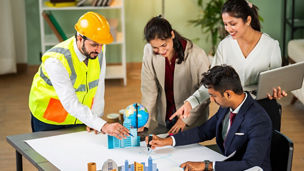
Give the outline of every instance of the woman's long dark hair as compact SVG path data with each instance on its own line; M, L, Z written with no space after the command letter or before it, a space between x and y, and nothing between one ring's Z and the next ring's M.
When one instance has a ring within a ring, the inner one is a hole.
M231 16L238 18L242 18L243 21L246 22L248 16L251 16L251 22L250 24L253 29L257 31L261 31L261 27L260 25L257 6L253 5L253 4L248 2L245 0L227 0L223 6L222 9L221 13L227 13Z
M189 41L191 45L190 47L192 47L192 42L188 39L182 36L176 31L174 30L168 21L160 16L156 16L158 17L154 17L151 19L149 21L146 25L144 29L144 35L147 42L149 42L157 38L163 40L165 40L172 37L171 32L172 31L174 32L175 36L175 37L173 40L173 47L175 51L177 54L178 61L177 62L179 65L183 60L184 62L184 55L185 57L184 51L182 45L180 41L182 39L187 40Z

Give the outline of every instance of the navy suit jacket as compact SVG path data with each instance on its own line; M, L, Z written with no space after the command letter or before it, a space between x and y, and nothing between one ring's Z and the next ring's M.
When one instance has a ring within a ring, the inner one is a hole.
M236 116L227 135L225 142L225 148L223 144L224 141L222 137L222 123L226 114L229 112L229 108L224 108L220 107L216 114L203 124L200 126L174 135L176 146L202 142L206 140L210 140L216 137L217 144L223 155L228 156L234 152L236 153L230 158L224 161L217 161L215 164L215 170L219 171L223 170L228 171L233 171L244 170L255 166L259 166L265 171L271 171L270 156L270 150L272 131L272 126L271 121L264 109L247 93L247 98L241 107L239 112Z

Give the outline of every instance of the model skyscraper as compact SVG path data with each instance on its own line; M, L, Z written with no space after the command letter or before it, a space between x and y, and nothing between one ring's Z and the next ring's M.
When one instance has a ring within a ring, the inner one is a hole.
M126 117L123 123L123 126L127 128L130 132L130 136L129 136L125 139L123 139L121 140L113 136L108 135L108 149L121 148L129 147L133 147L140 146L140 138L141 137L137 136L137 129L135 128L131 128L131 120L127 118Z

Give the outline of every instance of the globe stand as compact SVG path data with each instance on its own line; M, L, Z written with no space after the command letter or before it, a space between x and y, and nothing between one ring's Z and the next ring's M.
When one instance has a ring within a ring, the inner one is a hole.
M135 103L136 113L136 129L138 132L138 105L139 104Z

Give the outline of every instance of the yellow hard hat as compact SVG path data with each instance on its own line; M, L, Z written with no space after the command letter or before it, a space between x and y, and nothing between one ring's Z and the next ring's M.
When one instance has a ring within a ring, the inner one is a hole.
M76 31L82 35L85 36L91 40L101 44L108 44L113 42L113 38L110 32L110 27L108 22L106 19L106 18L99 14L94 12L87 12L81 16L75 26Z

